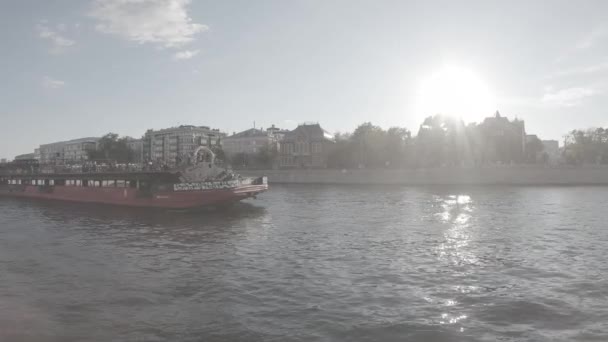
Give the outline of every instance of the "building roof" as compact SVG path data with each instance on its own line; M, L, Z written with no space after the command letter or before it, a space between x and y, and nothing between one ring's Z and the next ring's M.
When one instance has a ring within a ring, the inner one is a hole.
M255 128L251 128L251 129L246 130L232 135L225 138L224 140L236 138L242 138L261 137L265 137L269 135L269 133L263 130Z
M27 154L23 154L15 156L14 160L22 160L35 159L35 154L33 153L29 153Z
M293 141L297 138L304 138L308 140L315 141L334 141L334 137L332 134L325 130L318 124L304 124L300 125L295 129L286 133L284 140L287 141Z
M171 134L176 132L193 131L199 131L197 132L203 131L209 134L214 134L225 135L219 129L213 128L213 129L208 126L181 125L177 127L164 128L159 130L149 129L147 130L146 135L153 134Z
M42 147L54 145L64 145L77 143L90 142L96 142L100 140L100 138L96 137L85 137L87 138L82 138L74 139L66 141L62 141L51 143L44 144L40 145Z

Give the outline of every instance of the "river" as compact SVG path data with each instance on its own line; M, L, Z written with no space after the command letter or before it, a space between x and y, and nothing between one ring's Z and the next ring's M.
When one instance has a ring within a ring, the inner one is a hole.
M0 198L0 341L519 341L608 341L608 187L430 187L277 185L259 198L225 211L196 213L171 212Z

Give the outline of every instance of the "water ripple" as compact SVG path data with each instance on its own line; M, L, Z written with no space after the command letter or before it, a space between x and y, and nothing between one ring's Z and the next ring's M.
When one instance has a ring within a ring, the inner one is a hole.
M258 200L227 211L196 213L165 212L5 199L0 199L0 340L51 341L425 341L608 341L608 265L604 256L608 235L605 225L608 220L608 188L464 188L442 187L418 188L325 186L287 186L274 188Z

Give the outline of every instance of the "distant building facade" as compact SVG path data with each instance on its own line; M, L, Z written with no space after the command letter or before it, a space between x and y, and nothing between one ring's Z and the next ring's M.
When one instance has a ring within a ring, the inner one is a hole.
M328 156L335 143L333 135L326 131L318 124L302 124L292 131L287 132L280 143L279 162L279 167L284 168L326 168Z
M88 160L88 151L96 149L99 138L91 137L86 138L76 139L73 140L58 142L48 144L40 145L39 149L40 159L40 163L74 162L79 162Z
M77 162L84 161L88 160L88 151L95 150L98 144L99 138L89 137L90 138L74 139L76 140L67 141L64 148L64 160L68 162Z
M63 156L65 144L65 142L55 142L57 143L52 143L40 145L39 149L40 151L40 163L46 164L54 162L58 160L63 160Z
M7 163L7 159L5 158L1 158L0 160L0 164L6 164Z
M144 161L160 162L169 165L174 165L179 161L190 156L199 146L206 146L211 147L217 145L222 145L226 134L221 132L217 129L212 129L206 126L202 126L182 125L182 126L158 130L149 130L145 133L142 144Z
M253 128L228 136L223 141L223 148L226 155L231 156L241 153L248 154L255 154L259 152L262 147L268 147L278 150L280 141L283 137L286 131L276 128L274 125L266 130Z
M511 121L506 117L501 116L498 110L494 117L487 118L478 126L484 142L481 158L483 162L521 162L525 159L526 147L526 140L525 121L516 119Z
M276 128L274 124L271 127L266 130L268 133L273 135L278 142L282 141L284 137L289 131L284 129L281 129L277 127Z

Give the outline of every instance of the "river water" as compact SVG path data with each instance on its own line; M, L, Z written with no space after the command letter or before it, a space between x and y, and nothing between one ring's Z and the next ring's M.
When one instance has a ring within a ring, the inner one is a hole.
M258 199L222 212L188 213L143 210L0 198L0 341L608 341L608 188L578 187L470 187L294 186L276 186Z

